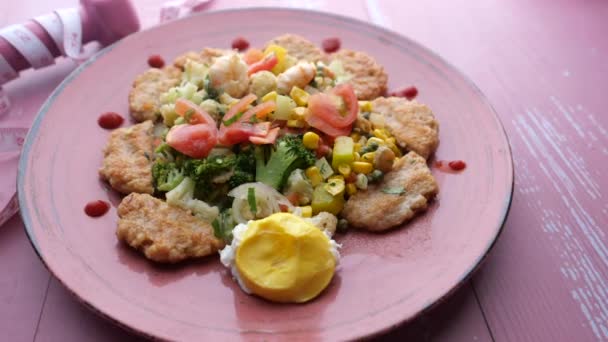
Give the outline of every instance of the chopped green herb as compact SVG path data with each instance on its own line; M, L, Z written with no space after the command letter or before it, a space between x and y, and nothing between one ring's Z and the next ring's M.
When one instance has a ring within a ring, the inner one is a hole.
M207 98L216 100L219 96L221 92L217 89L214 88L211 84L210 76L208 74L204 81L204 89L207 95Z
M347 220L342 218L338 220L337 229L338 231L343 233L347 231L348 230L348 226L349 224Z
M193 109L189 109L185 112L184 117L185 121L189 122L192 116L195 112Z
M402 187L396 187L392 188L383 188L381 191L384 193L388 194L401 195L405 193L406 192L404 188Z
M229 126L233 124L234 123L239 120L244 113L242 112L240 113L238 113L229 119L228 120L224 120L223 123L225 126Z
M257 209L255 192L255 188L248 188L248 194L247 198L251 213L255 216L257 213Z
M220 238L224 237L223 236L223 232L221 229L220 224L218 218L215 218L212 223L212 225L214 232L215 237Z

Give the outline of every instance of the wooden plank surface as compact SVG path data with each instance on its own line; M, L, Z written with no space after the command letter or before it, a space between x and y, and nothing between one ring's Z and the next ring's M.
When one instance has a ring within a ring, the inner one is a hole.
M496 341L588 341L608 339L608 240L604 229L608 226L607 177L604 172L608 159L608 117L605 112L608 83L608 19L608 4L604 1L561 1L486 1L483 6L469 1L452 1L448 7L440 1L425 2L425 6L416 6L412 2L393 4L393 11L401 10L406 18L396 22L396 30L411 36L438 52L470 76L494 105L508 133L512 147L516 173L516 184L513 205L504 231L487 263L473 281Z
M3 341L32 341L36 331L40 314L49 284L50 276L38 258L25 234L23 225L17 214L0 228L0 281L0 330Z

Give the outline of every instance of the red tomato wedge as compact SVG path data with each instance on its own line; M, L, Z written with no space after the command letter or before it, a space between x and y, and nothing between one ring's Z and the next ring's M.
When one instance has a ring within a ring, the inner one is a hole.
M270 129L265 137L251 136L249 137L249 141L254 144L259 144L257 145L266 144L274 144L278 136L279 131L281 127L277 127Z
M259 50L260 49L251 48L244 53L243 58L246 64L250 65L263 59L264 55L263 51Z
M343 128L337 128L332 126L322 119L316 116L306 117L306 120L309 125L316 128L320 131L332 137L343 136L349 135L352 129L352 125L347 126Z
M216 126L215 120L207 112L197 105L190 101L183 99L178 99L175 104L175 112L179 115L185 118L188 123L193 124L210 124Z
M324 131L322 127L316 127L308 120L311 118L317 118L333 128L342 129L350 125L356 120L359 109L357 98L351 85L347 84L340 84L331 90L330 95L324 93L315 94L310 97L308 103L308 109L306 117L306 121L312 126L329 134L334 135ZM346 109L345 116L339 111L334 100L331 96L332 95L339 96L344 102ZM319 120L311 120L318 124Z
M230 108L228 112L224 115L222 125L223 127L224 123L225 122L230 122L233 117L238 114L242 112L252 103L257 99L257 96L253 94L248 94L248 95L244 97L238 102Z
M227 127L224 126L220 129L219 142L223 145L229 146L248 141L250 137L255 136L260 137L264 137L269 134L270 128L270 122L263 122L254 124L242 122L237 122Z
M260 71L269 70L271 70L278 63L278 59L274 53L272 53L261 60L250 65L248 71L248 75L250 76Z
M256 106L250 109L242 115L239 121L244 122L248 122L255 115L257 119L265 119L269 113L273 112L276 108L276 103L273 101L267 101Z
M217 129L214 124L196 124L192 125L186 124L180 124L172 127L166 135L166 141L169 146L186 155L193 158L202 158L207 157L212 148L217 144Z

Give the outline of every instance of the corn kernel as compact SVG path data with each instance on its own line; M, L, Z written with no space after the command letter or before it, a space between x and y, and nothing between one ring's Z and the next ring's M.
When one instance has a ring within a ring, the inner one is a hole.
M272 101L276 101L276 99L277 95L278 95L276 91L273 91L268 93L262 97L262 102Z
M287 121L287 125L288 127L297 128L302 128L306 126L306 123L302 120L289 120Z
M300 106L306 106L308 102L309 94L309 93L298 87L294 86L291 90L289 96Z
M305 172L306 176L310 180L313 187L318 185L323 182L323 178L318 167L314 166L310 166L312 167L307 168Z
M355 143L353 148L354 152L359 152L361 150L362 146L360 143Z
M302 215L302 217L307 218L313 217L312 216L312 207L310 206L303 206L301 207L300 207Z
M293 111L293 116L296 120L297 119L303 120L306 114L307 110L307 108L303 107L296 107Z
M373 164L368 162L353 162L352 166L352 170L357 173L368 174L372 172L373 168Z
M400 157L402 156L402 154L398 147L394 144L387 144L387 147L392 150L395 154L395 156Z
M373 143L375 142L376 144L380 146L380 145L384 145L384 140L380 139L376 137L372 137L367 140L367 144L368 146Z
M388 144L396 144L396 139L394 137L390 137L386 139L385 138L385 142Z
M358 142L361 137L361 135L360 134L355 132L350 135L353 140L353 141Z
M361 160L361 156L360 153L356 152L354 152L354 161L359 161Z
M373 163L375 156L375 152L370 152L363 154L363 156L361 157L361 161L371 163Z
M320 139L319 135L313 132L308 132L303 135L303 145L307 148L313 150L317 149L319 145L319 141Z
M389 138L388 132L387 132L383 129L374 129L372 133L373 133L374 136L380 139L384 140L388 138Z
M372 105L370 101L359 101L359 107L361 112L371 112L372 110Z
M346 192L350 195L352 196L353 195L357 192L357 187L354 183L350 183L346 185Z
M351 171L351 167L347 164L340 164L338 168L338 172L345 177L347 177L350 175Z
M345 189L345 183L344 178L339 178L336 176L332 176L328 181L328 183L324 185L324 189L333 196L335 196L339 195L343 193Z

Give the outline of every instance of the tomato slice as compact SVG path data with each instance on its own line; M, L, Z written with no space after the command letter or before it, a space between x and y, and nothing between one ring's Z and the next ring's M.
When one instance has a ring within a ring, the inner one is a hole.
M265 57L261 60L250 65L249 69L248 70L248 75L250 76L255 73L261 71L267 70L271 70L277 65L278 61L278 60L277 56L273 53L271 53L271 54Z
M263 59L264 58L264 54L261 50L253 48L251 48L244 53L243 58L243 59L247 65L250 65L259 61Z
M166 135L166 141L169 146L186 155L193 158L202 158L207 157L212 148L217 144L217 128L212 124L196 124L192 125L186 124L182 124L173 126Z
M317 116L307 116L305 119L308 124L312 127L316 128L320 131L332 137L343 136L349 135L352 129L352 125L347 126L342 128L337 128L331 125L321 118Z
M229 146L248 141L250 137L255 136L260 137L264 137L268 135L270 130L270 122L263 122L255 124L248 123L242 122L237 122L227 127L223 127L220 129L219 142L223 145Z
M178 99L175 104L175 112L179 115L187 119L188 122L192 124L211 124L216 127L216 121L205 111L199 106L188 100L184 99Z
M247 122L255 115L257 119L265 119L268 115L270 113L276 109L276 103L273 101L267 101L256 106L250 109L242 115L239 121L243 122Z
M257 96L254 94L248 94L230 108L228 112L224 115L223 120L223 122L226 122L230 121L233 117L239 113L244 111L247 107L257 99ZM223 123L221 124L224 125Z
M263 144L274 144L278 136L279 131L281 127L276 127L271 129L270 130L265 137L254 136L250 136L249 139L251 143L260 145Z
M334 99L328 94L322 93L311 95L308 102L308 109L306 117L307 122L310 117L316 117L331 126L338 129L344 128L350 125L356 120L359 111L358 102L354 90L350 84L341 84L331 90L331 94L338 96L343 100L346 107L346 111L345 115L342 115L336 106ZM321 130L321 128L314 126Z

